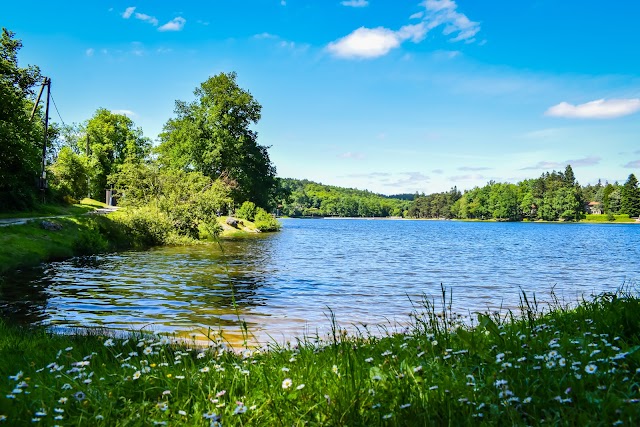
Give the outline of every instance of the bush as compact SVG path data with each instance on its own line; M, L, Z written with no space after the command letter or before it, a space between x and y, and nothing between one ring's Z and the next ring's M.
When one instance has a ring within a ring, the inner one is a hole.
M152 206L147 206L129 210L123 215L118 215L116 220L126 226L134 236L137 245L146 246L161 245L167 243L170 234L173 230L174 225L170 218L156 207Z
M246 219L253 222L256 215L256 205L252 202L246 200L236 212L235 216L239 218Z
M254 223L257 229L264 232L269 231L277 231L281 228L281 224L270 214L261 208L257 208Z

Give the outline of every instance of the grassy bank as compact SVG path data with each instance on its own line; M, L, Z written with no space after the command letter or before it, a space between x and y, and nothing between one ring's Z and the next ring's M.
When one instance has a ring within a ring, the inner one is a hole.
M124 249L132 247L136 245L135 237L121 224L116 222L105 216L84 215L80 216L49 219L48 222L57 226L59 230L46 230L41 225L41 221L35 220L22 225L5 226L0 229L0 275L16 269L36 265L42 262L64 259L72 256Z
M84 214L93 210L96 208L105 207L105 204L91 199L83 199L80 203L67 205L63 204L42 204L35 206L33 210L25 211L1 212L0 215L0 219L21 218L30 218L50 216L71 216Z
M194 237L179 233L174 222L161 212L148 208L123 209L107 215L85 215L88 211L106 206L102 203L85 198L81 204L70 206L47 205L36 211L5 214L5 218L30 218L53 215L67 215L63 217L51 218L45 220L58 229L52 230L43 228L41 220L35 219L24 224L0 227L0 275L21 268L33 266L43 262L65 259L74 256L134 248L143 248L158 245L176 245L204 243L214 241L218 238L233 238L251 236L264 230L268 231L280 229L279 223L269 216L269 223L256 223L246 220L239 220L235 228L226 223L227 217L215 218L211 225L202 224Z
M329 340L307 339L287 348L273 347L268 351L226 352L214 338L207 349L171 344L161 336L135 336L124 339L97 335L52 336L39 329L27 330L0 325L0 417L13 426L36 422L46 425L180 425L199 426L220 425L411 425L637 425L640 419L640 301L636 296L605 295L571 310L558 306L545 315L525 302L523 316L479 316L476 327L462 328L451 313L440 314L428 300L423 311L415 314L407 333L373 337L364 326L358 336L346 336L336 327Z
M610 216L606 214L587 214L584 219L581 220L581 222L609 223L632 223L636 222L635 218L631 218L626 214L618 214Z

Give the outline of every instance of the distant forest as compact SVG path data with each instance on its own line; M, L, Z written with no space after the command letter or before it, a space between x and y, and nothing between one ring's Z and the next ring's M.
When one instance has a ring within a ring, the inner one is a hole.
M455 187L446 192L428 194L405 194L386 196L366 191L319 184L308 180L282 179L280 185L286 197L281 206L281 214L288 216L322 216L375 217L400 216L410 218L488 219L512 221L530 220L563 221L577 221L586 213L614 214L627 214L631 217L640 216L640 190L635 174L630 174L626 182L622 185L617 182L582 186L577 181L570 165L562 172L545 172L538 178L524 180L516 184L490 181L484 186L461 192Z

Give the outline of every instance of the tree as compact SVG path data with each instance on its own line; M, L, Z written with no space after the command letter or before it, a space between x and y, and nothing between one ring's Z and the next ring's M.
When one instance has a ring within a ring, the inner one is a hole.
M68 196L74 199L81 199L87 195L88 189L88 171L86 157L78 156L69 146L63 146L59 152L56 160L50 168L52 187L58 191L60 197Z
M261 106L250 93L236 85L236 73L220 73L202 83L194 92L197 99L190 103L176 101L175 113L177 117L170 120L165 124L158 149L160 163L173 168L198 171L213 179L221 179L231 186L233 199L237 203L251 201L262 208L268 206L277 187L275 166L271 163L266 147L257 144L257 133L249 128L258 122L261 116Z
M565 171L563 175L564 179L565 186L569 187L573 187L576 185L576 181L574 173L571 166L567 165L565 169Z
M640 189L638 186L638 181L634 174L630 174L627 180L621 189L621 212L627 214L631 217L636 217L640 216Z
M110 182L110 176L118 172L124 164L138 164L146 158L150 151L150 140L144 137L141 128L135 128L134 122L128 117L122 114L116 114L101 107L81 128L80 133L84 134L83 138L77 142L77 149L89 157L89 168L91 176L91 196L99 200L105 200L105 190ZM86 153L87 137L89 141L89 153Z
M14 210L27 208L34 202L37 192L37 179L40 173L41 154L43 139L43 130L38 119L29 120L30 112L33 105L29 98L33 95L33 88L41 79L40 70L35 65L23 69L18 66L17 55L22 46L21 40L14 40L14 34L3 27L0 42L0 146L2 150L0 157L0 210Z

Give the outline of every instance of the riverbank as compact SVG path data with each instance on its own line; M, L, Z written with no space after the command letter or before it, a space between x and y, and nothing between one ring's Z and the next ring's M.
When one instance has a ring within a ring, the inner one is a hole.
M70 336L51 335L41 328L23 329L0 324L0 376L3 380L0 401L0 419L12 426L33 423L81 425L246 425L495 425L637 425L640 420L640 335L640 300L634 295L606 294L570 310L557 304L546 314L524 298L521 315L479 315L476 328L462 327L450 312L440 313L428 299L414 316L406 333L376 338L364 326L356 336L344 335L337 326L324 341L312 336L291 346L238 352L227 351L217 336L212 336L208 349L173 343L167 337L133 335L125 339L108 336L104 331Z
M152 216L136 215L131 216L126 210L105 215L85 215L91 210L104 208L104 204L86 199L82 205L77 205L66 210L61 208L56 212L65 216L49 216L45 218L25 218L17 223L3 226L0 233L0 276L8 272L37 265L43 262L62 260L75 256L130 249L141 249L160 244L205 244L213 242L218 238L237 238L251 236L260 232L255 224L247 220L237 220L235 227L227 224L228 217L220 217L216 219L219 230L201 229L202 240L198 240L169 235L170 224L163 227L158 227ZM46 213L53 213L50 208ZM5 217L6 222L12 220Z

